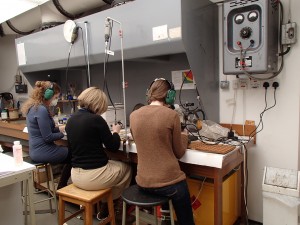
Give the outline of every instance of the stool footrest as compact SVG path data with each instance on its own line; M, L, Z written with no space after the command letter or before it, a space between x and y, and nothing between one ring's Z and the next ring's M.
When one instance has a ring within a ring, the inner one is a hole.
M75 217L84 211L84 208L81 208L81 209L77 211L68 217L64 219L66 220L63 222L66 222L71 219Z
M51 214L56 212L56 210L55 209L49 210L51 209L46 209L42 210L35 210L36 215L37 214L41 214L50 213Z

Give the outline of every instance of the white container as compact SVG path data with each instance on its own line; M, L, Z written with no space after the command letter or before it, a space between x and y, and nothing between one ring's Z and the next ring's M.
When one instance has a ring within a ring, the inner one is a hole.
M23 159L22 144L21 146L20 141L14 141L13 150L13 155L16 167L17 166L21 166L23 163Z
M5 110L2 110L1 115L1 119L3 120L8 119L8 115L7 110L3 109Z

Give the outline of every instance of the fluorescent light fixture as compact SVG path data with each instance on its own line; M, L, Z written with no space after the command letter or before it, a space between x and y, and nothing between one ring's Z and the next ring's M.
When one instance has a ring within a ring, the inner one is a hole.
M23 13L32 9L33 8L37 7L42 4L50 0L0 0L0 23L2 23Z

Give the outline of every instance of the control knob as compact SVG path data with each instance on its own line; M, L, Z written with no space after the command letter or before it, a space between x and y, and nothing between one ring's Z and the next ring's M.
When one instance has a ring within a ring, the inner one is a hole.
M244 39L248 39L251 35L252 33L252 29L249 27L246 27L242 28L240 32L240 36Z

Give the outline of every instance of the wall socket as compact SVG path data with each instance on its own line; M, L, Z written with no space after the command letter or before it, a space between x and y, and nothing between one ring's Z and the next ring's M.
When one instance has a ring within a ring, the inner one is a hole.
M229 89L229 81L220 81L220 88L223 89Z
M240 80L236 79L232 81L232 87L234 90L238 89L239 85L239 81Z
M251 78L250 81L250 87L256 89L261 87L261 82L258 80Z
M290 23L282 25L282 44L286 45L291 44L297 43L296 42L297 38L296 33L297 35L296 24L295 22L291 23Z
M239 89L248 89L248 79L239 79Z

